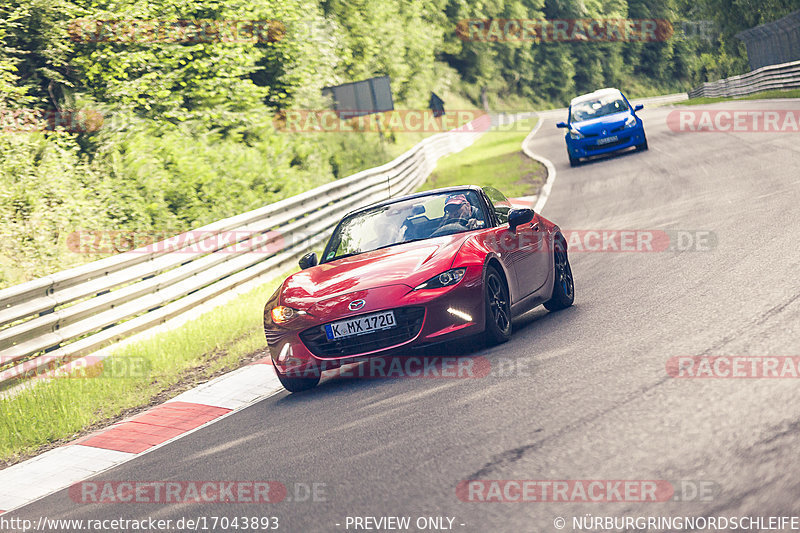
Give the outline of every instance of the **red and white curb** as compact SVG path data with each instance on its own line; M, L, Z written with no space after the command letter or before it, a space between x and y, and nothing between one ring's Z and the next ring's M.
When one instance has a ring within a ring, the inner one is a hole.
M258 362L238 369L181 394L163 404L66 445L49 451L29 460L0 471L0 514L14 510L174 441L283 390L267 357Z

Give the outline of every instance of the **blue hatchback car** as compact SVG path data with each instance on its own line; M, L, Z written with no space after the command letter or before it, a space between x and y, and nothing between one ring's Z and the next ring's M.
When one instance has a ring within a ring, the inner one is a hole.
M568 122L559 122L556 127L569 129L565 137L570 164L574 166L580 165L580 159L609 153L635 146L639 150L647 150L648 147L642 120L635 114L644 107L640 105L632 107L625 96L618 89L606 88L574 98L570 103Z

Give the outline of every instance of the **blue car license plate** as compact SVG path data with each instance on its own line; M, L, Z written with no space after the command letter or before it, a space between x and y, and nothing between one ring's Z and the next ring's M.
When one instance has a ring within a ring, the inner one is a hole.
M608 144L614 142L618 140L618 136L609 136L611 137L602 138L597 141L597 145L601 145Z

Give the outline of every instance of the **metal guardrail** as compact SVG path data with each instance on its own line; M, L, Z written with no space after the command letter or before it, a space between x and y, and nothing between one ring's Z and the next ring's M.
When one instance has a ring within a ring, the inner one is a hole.
M0 297L0 385L66 363L137 332L157 325L270 270L281 271L293 265L297 257L317 245L346 212L360 206L411 192L429 177L440 157L465 149L494 124L516 120L524 115L482 116L460 128L428 137L391 162L324 185L282 201L201 227L173 238L1 290Z
M688 92L689 98L708 97L731 97L748 95L767 90L796 88L800 87L800 60L787 63L763 67L743 75L735 76L713 82L706 82L701 86Z

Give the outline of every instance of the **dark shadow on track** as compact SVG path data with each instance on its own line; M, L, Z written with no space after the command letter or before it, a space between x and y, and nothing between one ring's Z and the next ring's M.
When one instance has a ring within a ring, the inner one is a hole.
M417 348L404 353L371 357L360 357L357 362L344 365L338 369L326 370L322 375L322 380L318 386L309 390L286 395L275 403L304 401L342 392L343 388L351 389L368 387L372 388L391 381L408 379L415 380L423 380L433 379L450 380L488 374L490 367L488 360L478 353L485 350L486 344L480 336L440 344Z
M635 147L629 147L620 151L611 153L592 156L587 159L582 159L580 164L577 168L602 162L616 159L628 156L642 152Z
M562 328L579 319L580 310L576 305L556 312L551 312L540 306L514 319L513 324L515 334L508 343L496 346L488 346L482 334L441 344L413 349L406 354L379 356L372 358L361 358L359 362L346 365L339 369L325 371L318 386L310 390L291 394L286 393L274 403L279 406L312 401L365 388L375 388L392 381L409 379L425 381L429 379L449 381L464 378L485 378L491 373L492 367L500 361L509 358L508 354L500 353L509 347L513 347L515 341L520 342L519 335L535 325L543 325L549 322L559 323L558 331L552 331L556 335L563 335ZM459 375L452 375L457 372L460 364L469 368L469 372ZM428 373L424 377L419 373Z
M512 339L508 342L514 342L513 334L525 330L534 324L544 324L547 322L561 318L567 318L571 321L575 318L579 312L579 307L576 303L568 308L553 312L548 310L541 305L517 317L512 321L513 325Z

